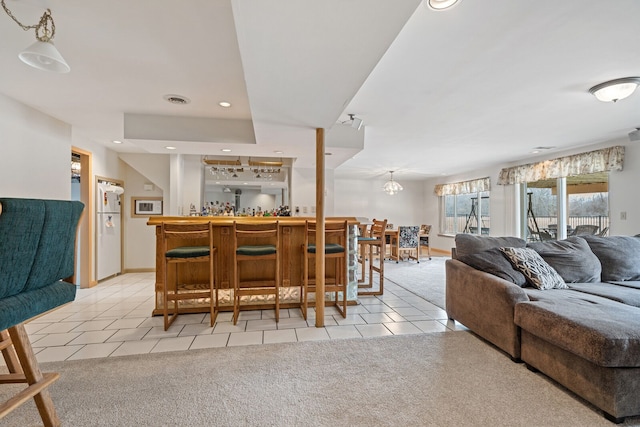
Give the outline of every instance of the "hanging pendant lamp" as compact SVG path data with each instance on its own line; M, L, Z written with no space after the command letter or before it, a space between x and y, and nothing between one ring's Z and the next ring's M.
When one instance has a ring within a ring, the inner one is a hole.
M386 193L390 195L394 195L403 190L403 187L397 182L393 180L393 171L389 171L390 173L390 180L385 183L383 187L383 189Z

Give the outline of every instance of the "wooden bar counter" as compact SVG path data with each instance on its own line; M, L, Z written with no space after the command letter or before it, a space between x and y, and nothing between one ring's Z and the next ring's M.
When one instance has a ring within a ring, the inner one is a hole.
M211 222L213 226L213 244L217 249L217 265L215 265L219 295L220 311L232 311L233 265L233 222L251 223L255 224L278 221L280 226L280 240L281 308L299 307L300 303L299 295L303 271L302 247L304 243L305 220L316 220L311 217L232 217L228 216L176 217L159 216L149 218L147 225L156 227L156 257L155 304L153 315L161 315L164 303L162 258L163 254L161 234L161 222L182 222L186 224L197 222ZM356 228L359 223L357 219L352 217L334 217L325 219L327 222L348 220L349 226L347 276L349 281L347 295L350 304L357 301L357 289ZM207 265L198 263L186 267L178 266L177 274L170 268L169 273L170 284L175 280L174 274L178 275L177 280L180 292L196 291L208 281ZM208 299L200 300L184 300L179 302L179 313L206 313L209 309ZM242 279L260 278L270 274L263 264L242 263L240 273ZM242 305L246 309L256 309L273 307L273 300L269 301L256 297ZM206 241L195 243L189 243L207 245ZM179 240L173 245L180 246Z

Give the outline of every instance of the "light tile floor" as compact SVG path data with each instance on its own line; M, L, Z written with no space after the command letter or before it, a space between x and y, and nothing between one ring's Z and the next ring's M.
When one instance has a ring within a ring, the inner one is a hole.
M39 362L84 359L218 347L352 338L454 331L464 329L460 324L447 320L446 312L433 304L395 284L385 281L385 295L361 297L357 306L348 306L348 316L344 319L334 307L325 307L325 328L315 328L315 312L310 308L307 322L303 319L299 309L281 309L279 322L275 323L273 310L241 311L237 326L232 324L230 312L221 312L213 328L209 326L209 314L180 314L168 331L163 330L163 318L150 316L154 306L154 273L130 273L107 280L90 289L78 289L75 301L57 310L29 322L26 327Z

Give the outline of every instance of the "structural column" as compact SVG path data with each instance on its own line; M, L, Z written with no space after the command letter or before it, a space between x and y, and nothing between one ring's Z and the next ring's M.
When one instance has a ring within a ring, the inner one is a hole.
M325 235L324 182L325 157L324 154L324 129L316 128L316 243L315 266L316 287L315 298L316 302L315 306L316 310L316 327L324 327L325 273Z

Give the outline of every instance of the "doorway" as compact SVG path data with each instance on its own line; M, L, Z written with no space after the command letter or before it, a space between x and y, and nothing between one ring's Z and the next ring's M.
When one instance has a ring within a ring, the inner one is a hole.
M93 280L93 268L92 268L94 256L93 233L94 227L93 216L93 188L91 179L92 175L92 153L72 146L71 155L71 195L72 200L80 200L85 206L78 229L78 235L76 249L76 284L81 288L88 288L96 285L97 281Z

